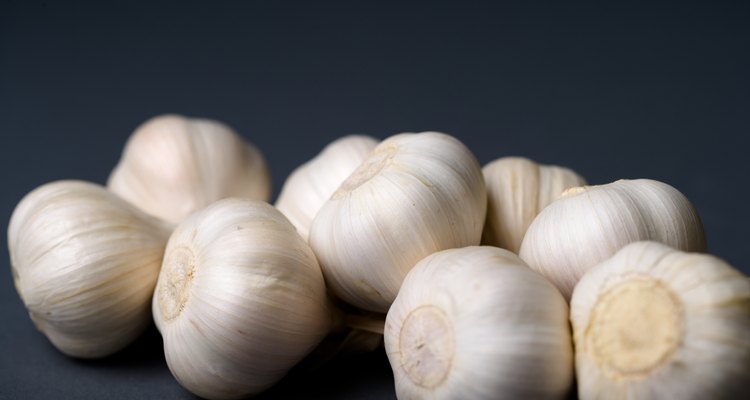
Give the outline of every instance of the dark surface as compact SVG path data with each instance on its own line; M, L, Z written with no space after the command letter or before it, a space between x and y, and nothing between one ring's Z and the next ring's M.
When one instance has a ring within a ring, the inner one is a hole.
M747 154L750 143L750 2L600 2L572 5L565 2L465 3L457 2L315 2L259 1L194 4L171 2L118 5L0 0L0 170L4 190L0 191L0 219L6 224L19 198L38 185L58 179L75 178L104 183L128 135L143 120L166 111L213 118L229 123L263 150L272 169L276 193L288 173L336 137L354 132L382 137L404 131L439 130L455 134L472 149L483 164L504 155L520 155L572 167L594 184L622 178L650 177L670 183L691 198L704 220L710 251L749 273L745 228L750 224ZM58 353L34 328L13 288L5 245L0 254L0 398L191 398L170 375L161 352L161 339L153 329L125 352L98 362L73 361ZM383 354L338 361L319 371L297 374L268 393L267 398L393 399L392 377Z

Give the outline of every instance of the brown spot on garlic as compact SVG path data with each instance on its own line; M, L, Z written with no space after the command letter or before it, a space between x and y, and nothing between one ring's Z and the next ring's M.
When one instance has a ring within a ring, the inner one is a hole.
M355 281L355 283L358 289L365 293L369 296L375 298L383 299L383 297L379 291L368 282L364 279L360 279Z

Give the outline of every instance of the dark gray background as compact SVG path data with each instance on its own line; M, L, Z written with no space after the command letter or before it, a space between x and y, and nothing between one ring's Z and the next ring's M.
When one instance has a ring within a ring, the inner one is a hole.
M183 2L131 2L127 5L0 0L0 174L0 218L6 225L15 204L35 186L58 179L75 178L104 183L129 134L142 120L166 112L214 118L228 123L263 150L272 168L276 194L287 174L337 136L361 132L382 138L403 131L440 130L456 135L472 149L483 164L501 156L518 155L574 168L594 184L622 178L650 177L670 183L691 198L703 219L711 251L747 273L746 225L750 224L747 156L750 130L750 2L544 2L316 2L264 1L187 3ZM159 335L152 330L125 352L100 362L73 361L61 355L34 329L12 285L6 247L2 245L0 281L0 398L190 398L169 375L162 355ZM391 373L382 354L336 362L320 371L290 378L269 394L267 398L394 398Z

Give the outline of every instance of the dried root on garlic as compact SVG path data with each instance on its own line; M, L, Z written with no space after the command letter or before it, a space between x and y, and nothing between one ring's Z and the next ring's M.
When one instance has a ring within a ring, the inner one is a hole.
M571 303L571 318L574 334L579 398L583 400L594 399L742 399L747 397L746 385L750 378L750 279L718 258L708 255L682 252L656 242L637 242L627 246L586 273L575 288Z

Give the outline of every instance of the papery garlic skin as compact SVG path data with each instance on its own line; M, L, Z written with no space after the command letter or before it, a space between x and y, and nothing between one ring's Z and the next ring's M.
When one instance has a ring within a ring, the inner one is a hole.
M214 120L188 118L178 115L161 115L146 121L129 138L119 162L110 175L107 185L109 189L150 214L177 224L191 213L217 200L228 197L240 197L267 201L271 192L270 175L265 161L260 151L224 124Z
M334 294L350 304L367 310L385 313L394 299L406 274L423 257L440 250L479 244L486 211L486 191L480 167L473 154L459 141L452 136L435 132L407 133L393 136L380 143L363 163L344 182L319 211L312 224L309 242L320 262L329 288Z
M585 179L570 169L553 165L543 165L522 157L504 157L489 163L482 168L488 195L487 216L482 239L482 244L500 247L518 253L524 236L528 227L536 216L542 209L555 200L568 188L586 185Z
M682 252L656 242L637 242L627 246L586 273L575 288L571 303L571 318L574 334L579 398L583 400L594 399L687 399L747 399L747 383L750 379L750 279L720 259L708 255Z
M282 378L289 370L315 347L331 328L332 318L328 307L323 277L312 250L283 215L264 202L232 198L219 201L194 214L180 224L169 239L153 302L154 320L163 337L166 360L171 371L180 384L198 396L213 399L241 398L261 392Z
M446 250L426 257L409 272L398 295L386 318L385 337L386 351L394 373L398 399L562 399L567 397L573 378L573 351L569 326L567 303L556 288L540 275L528 268L518 256L504 249L485 246Z
M695 209L684 195L668 184L648 179L632 180L620 180L606 185L571 188L565 192L562 197L549 205L537 216L529 227L522 243L519 255L533 269L543 274L557 286L566 298L570 298L573 288L582 275L593 266L611 256L625 245L637 241L650 240L660 242L681 250L703 253L706 249L703 227Z
M349 135L338 139L327 145L317 156L294 170L285 181L275 205L290 221L304 239L308 239L310 227L314 218L318 211L348 176L363 162L378 143L376 139L363 135Z
M62 352L72 357L95 358L107 356L131 343L151 322L150 305L164 250L171 228L165 223L147 215L99 185L78 181L58 181L43 185L26 195L13 211L8 230L8 243L15 286L37 328Z

